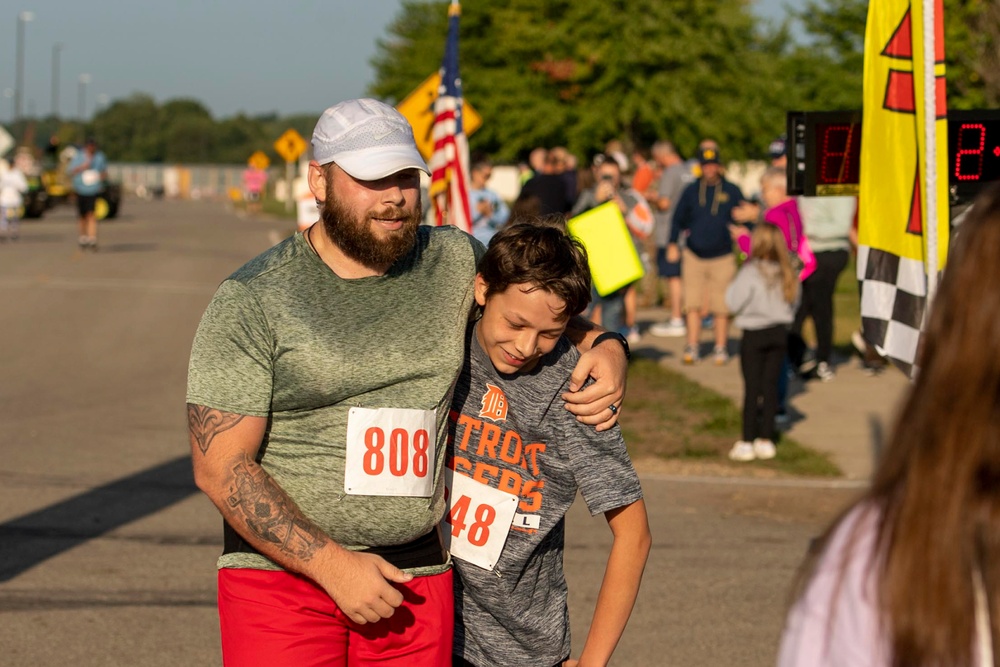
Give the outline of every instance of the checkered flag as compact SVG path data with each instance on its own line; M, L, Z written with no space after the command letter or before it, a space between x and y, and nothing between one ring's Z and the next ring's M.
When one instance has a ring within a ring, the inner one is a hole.
M866 246L860 246L858 250L857 274L861 284L861 315L863 336L883 356L887 357L910 377L913 373L927 301L927 280L924 263Z
M881 0L869 7L865 34L862 138L861 142L858 223L858 278L861 282L861 313L864 338L912 378L929 298L933 298L934 281L947 260L948 240L947 109L945 91L943 20L939 1Z

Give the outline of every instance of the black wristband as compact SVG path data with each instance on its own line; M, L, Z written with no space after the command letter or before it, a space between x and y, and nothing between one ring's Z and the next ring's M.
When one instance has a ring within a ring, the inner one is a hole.
M631 358L631 351L627 339L622 334L608 331L601 334L593 341L592 348L595 347L605 340L612 339L616 340L623 346L626 358L629 362Z

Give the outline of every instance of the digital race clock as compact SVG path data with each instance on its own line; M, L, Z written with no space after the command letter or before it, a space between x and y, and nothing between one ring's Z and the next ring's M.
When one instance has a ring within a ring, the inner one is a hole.
M948 112L949 141L949 183L953 192L963 199L973 197L985 183L1000 180L1000 111L952 111Z
M787 141L789 193L811 196L857 195L860 170L861 112L789 112L787 121L788 127ZM972 199L985 183L1000 180L1000 110L948 111L948 173L950 194L955 201Z

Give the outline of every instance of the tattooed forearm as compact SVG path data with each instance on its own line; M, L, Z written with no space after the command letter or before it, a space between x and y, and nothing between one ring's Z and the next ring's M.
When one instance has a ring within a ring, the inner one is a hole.
M216 435L233 427L243 419L244 415L225 412L199 405L187 404L189 428L191 436L198 445L199 449L205 454Z
M248 456L244 455L244 459L232 468L233 476L229 489L228 504L231 509L241 515L251 533L261 539L276 546L284 553L308 561L328 540L327 536L309 522L273 479Z

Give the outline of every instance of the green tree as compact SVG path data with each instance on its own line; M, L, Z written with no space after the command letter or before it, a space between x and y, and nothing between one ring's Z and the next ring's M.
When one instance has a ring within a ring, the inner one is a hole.
M789 55L787 72L798 103L803 109L856 109L862 106L864 39L869 1L865 0L810 0L802 11L794 13L802 23L808 36L807 44L795 46ZM945 56L949 108L995 108L1000 102L1000 3L962 0L944 0Z
M88 130L100 141L105 153L114 161L137 162L161 162L164 157L164 140L160 109L153 98L144 94L135 94L123 100L117 100L94 117Z
M565 145L579 155L589 155L613 137L641 145L662 137L672 139L687 155L704 135L718 139L730 157L758 156L769 138L783 129L785 113L791 109L816 110L858 109L862 103L864 39L869 0L811 0L792 17L801 22L805 35L799 42L792 38L789 21L775 28L756 20L743 0L483 0L462 6L460 58L465 97L484 117L484 126L470 138L471 146L506 161L525 155L533 146ZM949 107L953 108L996 107L1000 102L1000 2L944 0ZM447 2L406 1L377 48L372 94L397 103L440 65L447 28Z
M994 1L945 0L945 27L946 63L949 107L957 109L984 108L997 108L1000 104L1000 3Z
M163 129L164 151L164 160L168 162L191 163L201 163L213 161L214 137L216 125L209 111L199 101L186 98L179 98L164 102L159 112Z
M214 129L214 161L221 163L239 164L247 161L250 156L257 150L262 150L269 147L265 130L261 123L249 118L242 113L236 116L220 121Z
M473 146L506 161L525 154L537 145L565 145L580 156L599 151L608 140L617 138L632 143L646 143L667 136L689 154L702 137L711 136L719 140L733 158L755 152L784 125L780 87L775 87L781 44L764 33L744 0L486 0L464 5L461 27L461 71L466 99L484 116L484 125L470 140ZM389 28L391 37L379 42L375 60L376 80L370 90L376 96L398 101L440 65L446 32L447 2L404 2L401 13Z
M216 127L211 119L194 115L176 117L167 128L165 135L165 147L164 160L169 162L192 164L214 162L214 142Z
M801 22L807 37L804 44L790 42L782 67L782 82L788 92L788 106L801 110L851 110L861 108L863 85L863 52L868 2L864 0L810 0L802 11L792 13Z

